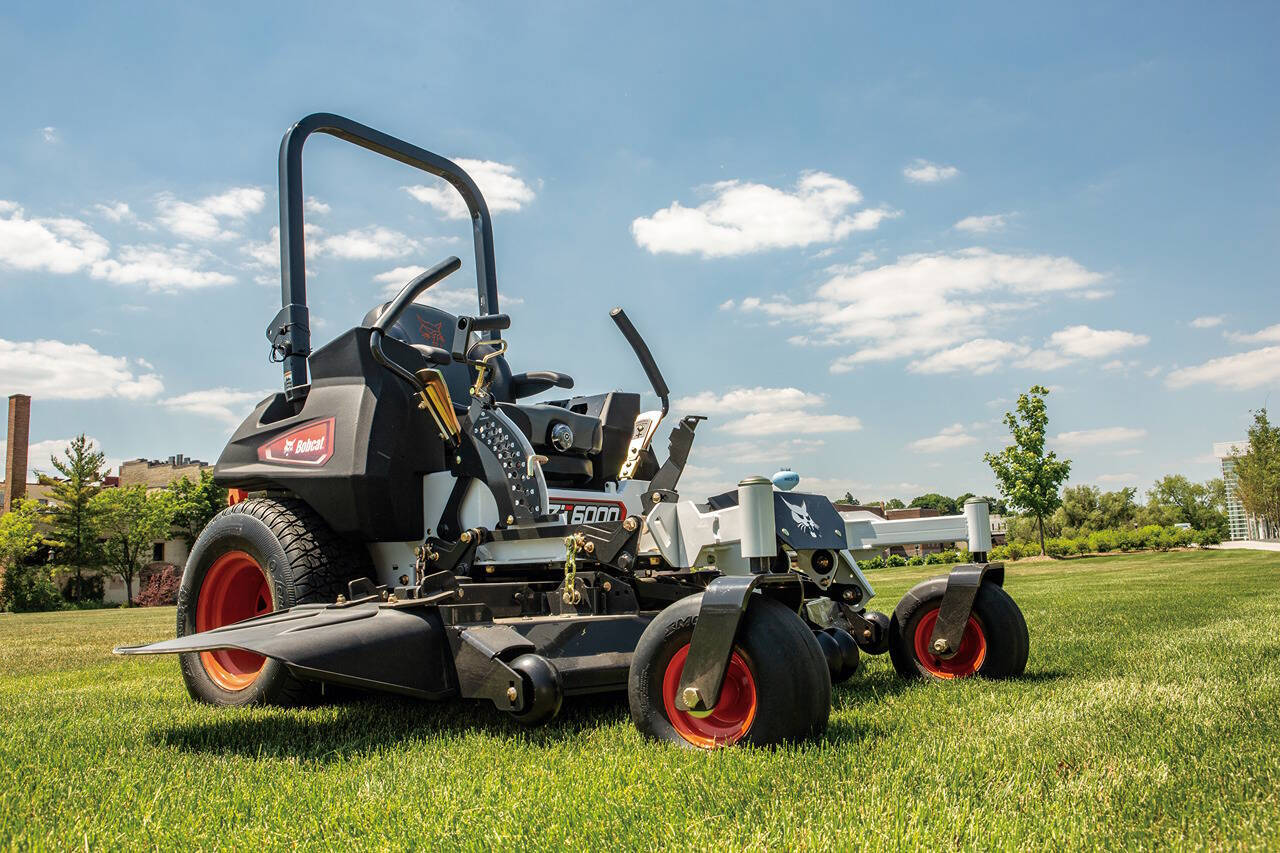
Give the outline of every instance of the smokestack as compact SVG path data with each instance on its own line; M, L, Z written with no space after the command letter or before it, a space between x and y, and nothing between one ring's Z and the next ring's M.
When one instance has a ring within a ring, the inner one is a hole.
M6 453L4 473L5 485L4 499L0 506L0 514L9 511L17 501L25 498L28 463L29 435L31 398L27 395L15 394L9 397Z

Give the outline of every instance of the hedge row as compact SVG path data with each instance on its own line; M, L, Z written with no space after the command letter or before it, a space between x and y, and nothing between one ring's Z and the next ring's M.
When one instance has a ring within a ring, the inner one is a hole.
M1045 549L1048 556L1061 557L1079 554L1155 550L1164 551L1172 548L1218 544L1220 537L1215 531L1205 531L1173 526L1148 525L1139 528L1104 530L1073 538L1058 537L1046 540ZM995 546L989 557L994 560L1014 560L1040 555L1039 543L1024 542Z

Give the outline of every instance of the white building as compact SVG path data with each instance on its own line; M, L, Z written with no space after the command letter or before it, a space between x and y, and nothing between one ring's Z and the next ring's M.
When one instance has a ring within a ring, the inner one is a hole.
M1248 451L1248 440L1230 442L1221 442L1213 444L1213 453L1221 462L1222 476L1225 484L1230 540L1274 540L1280 537L1280 531L1274 530L1265 520L1256 518L1246 512L1238 497L1234 458Z

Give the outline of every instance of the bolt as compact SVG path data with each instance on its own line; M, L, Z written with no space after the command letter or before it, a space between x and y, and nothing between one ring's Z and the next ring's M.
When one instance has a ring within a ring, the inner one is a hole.
M460 455L456 455L458 456L455 456L455 462L460 465L462 462L462 458Z
M873 631L869 628L863 630L862 635L864 639L870 641L873 637Z
M336 603L340 605L346 603L347 600L345 596L341 594L339 594L336 599Z
M460 587L457 590L457 597L461 599L465 597L465 590Z
M939 638L933 642L932 648L935 654L942 654L948 651L949 645L945 638Z
M387 602L393 604L399 601L398 600L397 596L393 593L387 597Z
M607 592L611 590L612 587L610 581L605 581L602 585L603 590Z
M584 550L589 554L594 552L595 548L594 542L589 541L584 544Z
M629 532L636 530L637 523L634 517L627 517L623 522L623 528Z
M695 708L701 701L701 695L698 687L689 687L684 689L682 696L685 704L689 709Z
M853 601L855 598L855 594L853 589L846 589L843 593L843 598L846 600Z
M512 515L508 515L506 519L506 525L510 525L514 523L514 518Z
M492 565L485 566L486 574L493 574L496 568Z
M459 538L462 543L469 543L472 538L472 534L470 530L467 530L462 533Z
M428 555L428 559L432 562L437 562L440 558L439 553L433 551Z
M509 701L514 704L518 697L518 693L517 689L513 686L509 686L506 691L506 695Z
M661 502L661 495L656 492L652 496L652 503L656 504Z

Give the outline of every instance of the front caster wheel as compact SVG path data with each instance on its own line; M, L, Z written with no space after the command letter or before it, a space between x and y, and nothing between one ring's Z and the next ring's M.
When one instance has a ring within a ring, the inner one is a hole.
M708 749L739 743L765 746L798 741L825 731L830 710L831 684L825 659L810 628L794 612L777 602L755 593L740 624L719 699L712 711L702 713L679 710L675 701L701 603L702 595L686 597L662 611L644 631L636 648L628 680L628 697L633 720L641 733L651 738L688 747Z
M889 650L894 667L903 677L945 680L979 675L989 678L1006 678L1022 675L1028 659L1029 641L1025 620L1017 605L1003 588L993 583L983 582L977 593L969 620L956 653L947 659L931 653L930 639L936 623L947 583L945 576L923 582L910 590L894 612L890 625Z
M548 722L558 714L563 700L563 686L559 670L547 658L534 654L525 654L516 658L511 664L511 668L520 675L524 683L525 707L521 710L512 712L513 719L522 724L531 727Z

